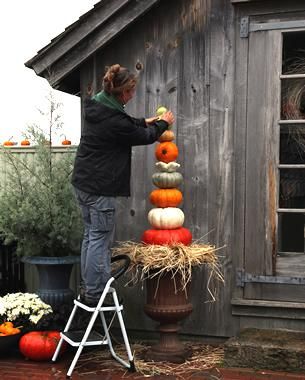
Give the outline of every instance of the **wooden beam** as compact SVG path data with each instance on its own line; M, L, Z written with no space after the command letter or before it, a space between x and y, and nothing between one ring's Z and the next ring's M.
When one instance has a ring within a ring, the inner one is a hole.
M91 33L84 38L80 39L78 44L72 48L65 51L57 60L52 62L45 59L43 65L42 61L35 64L32 67L38 75L45 77L49 82L52 87L59 87L60 82L75 69L86 60L94 53L103 47L155 4L161 0L146 0L140 2L136 0L129 1L128 3L111 17L109 18ZM58 46L55 50L62 47Z
M99 3L91 10L79 18L80 19L65 29L65 31L52 40L49 44L39 51L36 56L35 56L25 63L26 66L34 69L37 75L41 75L49 66L62 57L65 53L73 48L97 28L109 20L112 16L121 11L121 9L131 0L104 0Z

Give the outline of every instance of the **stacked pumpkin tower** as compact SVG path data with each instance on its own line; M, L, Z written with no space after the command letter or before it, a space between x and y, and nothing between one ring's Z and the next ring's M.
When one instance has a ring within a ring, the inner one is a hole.
M148 220L153 228L145 231L142 236L142 241L147 244L162 245L178 245L176 244L190 245L192 241L192 235L189 229L183 227L185 217L183 212L178 206L182 204L183 196L178 188L181 184L183 180L182 174L177 171L181 165L175 161L178 157L179 153L177 145L173 142L175 136L171 125L159 138L159 143L156 147L155 154L157 161L155 165L157 170L152 177L153 184L158 188L150 192L150 201L155 207L148 212ZM160 116L168 110L164 107L159 107L156 114Z

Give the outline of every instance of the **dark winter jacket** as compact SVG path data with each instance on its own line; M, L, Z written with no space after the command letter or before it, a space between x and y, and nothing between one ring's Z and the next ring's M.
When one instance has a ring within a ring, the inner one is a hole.
M89 98L85 100L84 108L85 112L84 123L80 143L77 151L72 178L72 184L77 188L83 191L91 194L109 196L130 196L131 157L131 147L137 145L146 145L154 143L167 128L168 124L162 120L155 122L154 125L147 127L144 119L136 119L123 112L108 107L99 102Z

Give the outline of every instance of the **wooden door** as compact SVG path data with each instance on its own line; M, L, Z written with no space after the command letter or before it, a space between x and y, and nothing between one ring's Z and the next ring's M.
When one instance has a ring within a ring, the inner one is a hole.
M301 98L305 92L305 54L300 52L305 49L304 16L298 20L288 20L284 17L276 22L260 22L256 20L249 24L247 66L246 114L245 157L244 266L238 273L240 284L243 288L243 298L250 300L303 303L305 299L305 254L304 243L305 199L305 145L299 142L292 147L291 140L297 130L305 142L305 113L295 113L292 120L289 120L289 104L292 92ZM289 70L300 57L303 65L297 73ZM297 160L292 157L296 155L295 148L300 150ZM289 156L286 155L289 147Z

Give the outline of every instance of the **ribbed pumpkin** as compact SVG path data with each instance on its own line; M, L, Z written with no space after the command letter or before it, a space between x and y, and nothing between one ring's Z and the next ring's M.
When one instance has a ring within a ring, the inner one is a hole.
M178 148L176 144L172 142L163 142L159 144L158 144L156 148L155 154L157 159L160 161L168 163L175 160L178 156L179 153Z
M25 139L21 141L20 145L23 146L29 146L30 145L30 141L26 139Z
M184 220L184 214L182 210L178 208L170 207L165 208L155 208L149 211L148 216L148 221L154 228L159 229L175 229L183 226Z
M182 194L178 189L172 188L174 189L159 189L153 190L150 194L150 202L155 206L164 208L167 207L175 207L179 204L180 204L183 198Z
M14 143L11 141L4 141L3 146L14 146Z
M176 162L171 162L167 163L160 161L159 161L155 163L156 168L160 171L163 172L175 172L180 166L181 165Z
M180 243L186 245L190 245L192 241L192 233L186 228L182 227L175 229L165 229L161 230L155 229L151 229L144 231L143 235L141 240L146 244L165 245L174 245Z
M158 141L161 142L171 141L174 140L175 136L174 132L171 130L167 130L159 137Z
M165 189L166 188L174 188L178 186L182 183L183 179L183 177L181 173L175 172L171 173L161 172L157 172L152 175L152 180L155 186Z
M71 141L65 138L61 143L63 145L71 145Z

